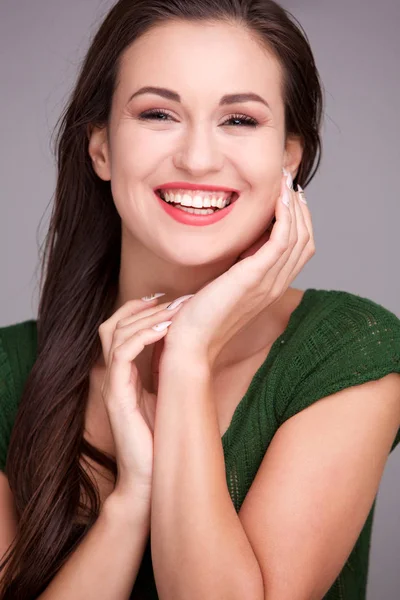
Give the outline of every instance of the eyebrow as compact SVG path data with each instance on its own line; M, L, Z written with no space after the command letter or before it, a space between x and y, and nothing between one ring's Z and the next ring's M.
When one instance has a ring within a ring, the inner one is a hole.
M237 103L242 103L250 101L254 101L262 103L270 109L270 107L267 101L256 93L248 92L246 93L238 93L225 95L220 99L219 106L222 106ZM150 86L146 86L141 88L130 97L128 103L135 97L148 93L156 94L162 97L179 103L181 102L181 98L179 94L166 88Z

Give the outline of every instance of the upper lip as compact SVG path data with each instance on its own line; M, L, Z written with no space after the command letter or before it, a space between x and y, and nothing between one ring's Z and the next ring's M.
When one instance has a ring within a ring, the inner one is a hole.
M168 189L180 189L197 190L229 192L234 192L239 195L239 190L232 188L223 186L202 184L185 182L169 182L158 186L153 190Z

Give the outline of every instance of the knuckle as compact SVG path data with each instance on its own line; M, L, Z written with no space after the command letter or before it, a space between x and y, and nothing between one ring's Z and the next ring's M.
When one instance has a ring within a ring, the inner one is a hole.
M100 340L101 345L104 352L105 344L105 336L104 331L99 329L98 333Z
M314 255L315 253L315 246L314 241L310 238L306 246L306 251L308 256L310 257Z
M112 357L113 360L118 362L122 360L124 360L125 356L124 346L123 345L119 345L113 350Z
M273 302L274 302L278 299L280 295L276 287L273 287L270 291L269 296L272 301Z
M135 335L141 342L145 341L147 339L148 331L149 330L142 329L138 331L137 331Z
M126 326L126 325L131 323L132 321L133 315L131 314L129 315L124 317L120 319L119 319L118 323L119 327L121 327Z
M249 264L248 271L251 276L250 289L253 290L257 291L259 288L259 283L262 279L265 274L265 270L264 266L257 263L254 263L250 265Z
M114 346L118 345L119 346L122 342L123 341L122 330L120 329L115 329L113 333L113 344Z
M284 240L279 240L277 243L277 249L279 253L279 254L283 254L289 247L289 242Z

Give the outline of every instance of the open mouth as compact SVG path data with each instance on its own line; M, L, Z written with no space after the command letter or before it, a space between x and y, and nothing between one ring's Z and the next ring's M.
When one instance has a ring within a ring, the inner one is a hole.
M217 206L204 207L204 206L200 208L198 207L182 205L181 203L172 201L167 201L164 195L164 191L161 189L156 189L155 192L163 201L172 206L176 208L187 209L191 209L201 211L211 211L215 212L223 210L229 206L237 200L239 196L236 192L232 192L223 208L215 207Z

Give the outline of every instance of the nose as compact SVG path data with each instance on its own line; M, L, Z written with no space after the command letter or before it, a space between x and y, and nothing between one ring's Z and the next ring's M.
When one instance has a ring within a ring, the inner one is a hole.
M194 176L200 177L207 173L220 171L223 165L223 155L218 146L218 142L215 138L210 130L201 123L197 127L193 127L190 131L186 131L179 147L174 155L174 166L179 169L189 172Z

